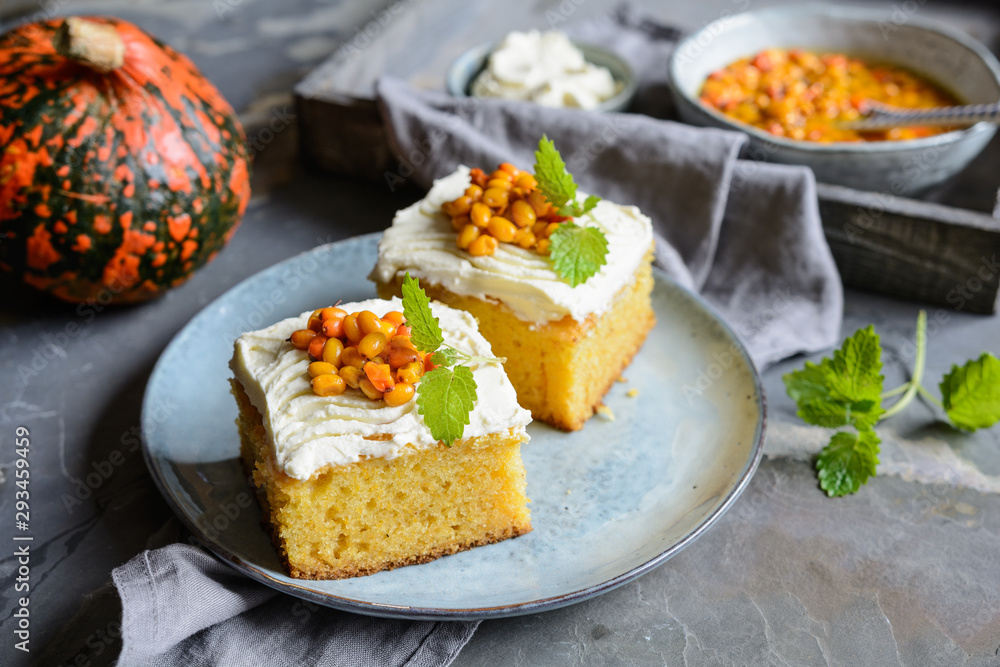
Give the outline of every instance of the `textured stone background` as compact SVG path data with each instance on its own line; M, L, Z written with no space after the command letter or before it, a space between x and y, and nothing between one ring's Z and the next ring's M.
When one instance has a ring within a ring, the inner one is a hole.
M532 616L484 622L454 665L670 664L715 665L996 665L1000 646L1000 428L968 436L948 428L930 406L920 403L879 430L885 441L880 476L853 498L830 501L818 490L809 461L828 435L797 422L779 376L802 362L782 364L764 374L770 409L765 461L745 494L713 529L659 569L611 593L571 607ZM382 229L395 211L421 193L308 173L295 163L295 129L289 89L370 17L380 3L241 0L55 1L43 3L3 0L0 17L9 26L17 17L88 13L111 13L136 22L191 56L242 114L258 149L254 201L231 246L187 284L150 304L81 316L73 307L42 300L3 277L0 305L0 539L10 534L13 523L12 432L22 424L32 429L32 640L34 664L110 664L117 653L117 598L109 584L109 571L143 549L176 539L178 526L156 490L135 445L142 394L153 363L172 336L208 302L250 274L319 243ZM885 344L887 387L902 381L913 359L910 340L918 305L850 291L847 296L844 334L873 321ZM987 349L1000 353L1000 322L990 318L932 309L927 382L931 386L951 365ZM649 2L637 3L667 22L694 29L723 13L776 2ZM955 6L930 0L917 11L963 27L995 48L999 16L986 5ZM0 597L2 664L22 664L21 655L11 649L13 596L6 583ZM67 505L81 477L110 467L111 472L87 499ZM559 9L559 2L525 2L531 25L545 27L545 12ZM573 20L606 10L612 3L590 0L579 5ZM11 580L17 563L7 554L0 557L0 578ZM261 132L273 119L284 119L282 131ZM18 371L27 364L37 375Z

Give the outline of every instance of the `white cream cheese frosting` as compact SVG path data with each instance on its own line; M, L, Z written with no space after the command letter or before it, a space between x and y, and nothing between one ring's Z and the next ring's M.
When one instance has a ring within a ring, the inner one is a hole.
M263 418L263 424L274 447L277 466L291 477L305 480L327 465L337 466L353 463L364 457L396 458L407 448L427 448L436 443L418 410L416 397L399 407L389 407L382 401L372 401L359 392L351 389L338 397L320 397L311 390L307 355L286 341L294 330L306 328L310 311L260 330L242 334L236 341L230 367ZM477 400L462 437L472 437L498 433L507 434L510 428L527 442L526 426L531 422L530 412L518 406L515 392L499 363L472 363L471 367L477 387ZM479 334L477 324L471 315L438 303L431 303L432 312L439 320L446 344L475 356L492 357L490 344ZM401 300L374 300L339 305L347 312L369 310L379 315L402 308Z
M490 56L486 67L473 83L470 91L474 97L493 97L534 102L549 107L573 107L592 109L617 93L617 85L609 69L587 62L583 54L564 33L557 31L541 32L537 31L513 32L507 35Z
M633 206L622 206L603 200L590 212L574 221L579 224L597 227L603 231L608 241L607 261L598 273L576 287L572 287L555 273L547 257L512 244L501 243L493 255L474 257L456 247L456 235L449 218L441 212L441 204L459 197L470 184L470 168L461 165L453 174L436 181L424 199L398 212L380 241L377 264L369 278L380 283L388 283L408 272L414 277L441 286L454 293L505 304L520 320L536 323L558 321L568 315L579 322L591 315L600 315L610 309L615 294L631 280L653 243L652 221ZM578 193L581 203L587 195Z

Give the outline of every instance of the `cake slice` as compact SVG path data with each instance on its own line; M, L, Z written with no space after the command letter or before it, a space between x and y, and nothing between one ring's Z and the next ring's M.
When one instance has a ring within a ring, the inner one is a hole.
M400 319L400 300L349 303L325 310L374 315L385 344L369 359L357 360L358 349L365 351L365 339L352 330L342 334L346 347L333 358L323 346L304 347L296 336L312 330L311 340L324 339L326 320L317 325L319 311L284 320L262 330L242 334L234 345L232 390L238 405L241 458L262 507L265 523L291 577L305 579L340 579L429 561L444 555L518 536L531 530L520 447L527 439L528 412L518 406L513 388L497 362L470 363L478 395L460 439L446 444L433 437L415 399L390 399L391 390L411 383L404 375L413 365L430 366L423 353L409 365L391 368L396 383L390 388L364 374L381 365L388 368L395 337L400 349L409 351L407 326ZM441 304L430 305L448 344L474 357L493 357L472 316ZM364 325L364 315L352 316L350 326L342 315L341 330ZM334 375L348 378L346 387L332 381ZM368 369L359 374L345 370L355 365Z
M537 419L566 430L579 430L601 404L603 398L641 346L656 320L651 306L653 237L651 221L636 208L603 201L574 221L579 226L600 229L607 241L606 261L596 274L574 287L556 272L549 257L551 232L566 218L553 214L532 188L534 177L502 164L500 169L484 179L483 171L460 167L452 174L435 182L426 198L398 212L379 244L378 261L371 275L381 297L399 295L403 275L408 271L434 299L471 313L497 356L506 358L504 367L522 405ZM516 175L507 190L513 204L491 191L503 170ZM492 198L488 223L476 219L476 203ZM526 220L518 219L524 210L524 201L536 207Z

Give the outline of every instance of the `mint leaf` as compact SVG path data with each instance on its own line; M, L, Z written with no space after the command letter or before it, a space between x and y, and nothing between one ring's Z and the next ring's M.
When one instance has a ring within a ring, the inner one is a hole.
M440 348L432 355L431 360L436 366L442 366L449 367L454 365L458 361L459 357L458 352L453 348L445 346Z
M858 330L853 336L845 340L841 348L835 352L830 367L833 373L828 384L834 398L852 403L865 400L875 401L880 405L884 377L880 373L882 363L880 358L881 350L879 337L870 324L867 328Z
M471 369L465 366L458 366L453 369L440 367L426 373L417 386L417 399L418 412L422 415L433 437L449 446L455 441L461 438L476 400L476 384Z
M942 404L952 422L958 427L972 431L991 426L1000 420L1000 360L985 351L978 359L969 361L962 367L953 364L951 371L945 375L939 386L942 394Z
M872 476L876 474L880 440L873 430L866 429L855 433L842 431L835 434L821 452L816 462L816 467L821 488L831 497L843 496L854 493Z
M418 349L424 352L434 352L443 342L443 335L437 320L430 308L430 302L424 291L420 287L418 281L412 278L407 271L404 277L402 286L403 304L403 310L407 325L411 328L411 340Z
M828 428L834 428L850 424L849 411L842 404L826 401L813 401L803 405L797 412L798 416L810 424Z
M589 195L584 202L583 208L578 215L583 215L587 213L594 208L601 200L601 198L594 195Z
M601 230L593 227L582 227L571 222L564 222L559 225L557 230L550 236L550 260L556 273L573 287L581 284L597 273L605 263L608 250L608 242Z
M561 210L567 202L575 202L575 198L577 187L571 174L566 170L566 166L553 142L544 135L539 142L535 155L536 161L534 167L536 180L539 188L551 204Z
M786 386L786 393L800 406L815 401L830 401L830 393L827 384L827 369L811 362L807 361L804 368L784 375L783 380Z
M826 427L834 427L851 424L860 429L871 429L885 411L880 407L883 377L880 373L881 366L879 337L870 326L856 332L853 336L845 340L841 348L834 352L832 359L824 357L818 365L807 361L804 368L782 376L788 395L797 403L799 416L808 423Z
M577 185L553 143L544 134L535 153L536 162L534 166L535 176L539 189L546 198L557 210L560 215L572 217L584 215L595 207L601 199L594 195L588 196L582 206L576 200Z

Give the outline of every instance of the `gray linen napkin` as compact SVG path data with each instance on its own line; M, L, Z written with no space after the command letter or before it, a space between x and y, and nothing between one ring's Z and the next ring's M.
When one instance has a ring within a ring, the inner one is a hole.
M218 667L284 666L403 667L430 667L450 664L475 631L478 622L442 622L381 619L337 611L282 594L245 577L196 546L176 544L142 553L111 573L122 601L122 648L118 667L173 667L177 665L212 665Z
M747 140L741 133L693 127L636 114L598 114L499 100L457 99L438 93L415 90L400 80L385 78L377 82L378 105L400 168L384 175L390 188L409 179L424 187L461 164L489 168L502 161L532 166L536 144L543 133L555 142L581 189L618 203L634 204L652 218L657 238L657 264L683 284L699 292L718 308L746 344L756 363L762 367L796 353L817 351L835 345L841 320L843 295L840 278L821 229L813 175L807 168L767 164L737 159ZM646 105L665 113L670 109L657 91L662 92L666 58L676 34L645 19L626 7L578 28L588 41L614 46L643 78L640 87Z

